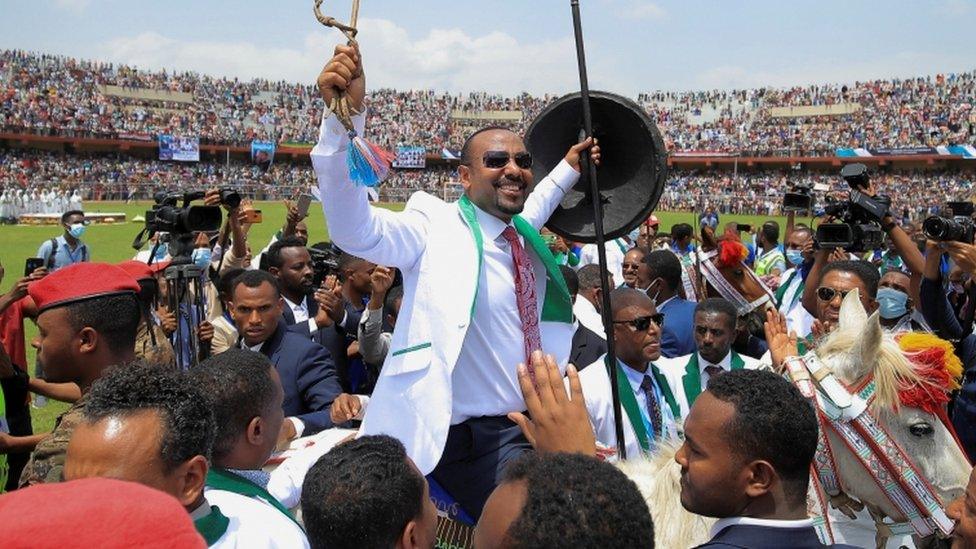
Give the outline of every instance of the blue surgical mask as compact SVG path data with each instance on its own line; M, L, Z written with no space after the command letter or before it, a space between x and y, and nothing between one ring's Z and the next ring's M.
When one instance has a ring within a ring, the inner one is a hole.
M627 235L632 243L636 243L640 235L640 229L636 228Z
M206 269L210 265L211 259L211 250L208 248L197 248L193 250L191 257L194 264L201 269Z
M789 263L794 266L799 266L803 264L804 260L802 250L788 249L786 251L786 258Z
M76 223L69 226L69 234L73 237L77 239L81 238L87 228L85 224L81 223Z
M878 290L876 299L879 305L879 313L882 319L891 320L899 318L903 316L907 313L907 307L908 295L896 289L885 287Z

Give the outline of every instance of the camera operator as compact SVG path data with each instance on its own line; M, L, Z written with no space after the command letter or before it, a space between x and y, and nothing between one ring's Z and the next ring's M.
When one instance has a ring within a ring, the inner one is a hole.
M955 342L956 353L962 361L964 368L964 375L961 388L955 400L952 411L952 421L958 436L970 459L976 459L976 335L964 330L954 312L942 285L942 273L941 266L943 254L947 253L965 273L976 273L976 244L960 242L937 242L930 240L926 244L926 252L924 274L919 292L922 312L926 321L938 336Z
M849 253L841 248L822 247L814 254L814 262L807 277L802 298L803 307L819 321L823 329L828 332L836 326L836 314L839 310L840 300L826 300L833 304L826 308L831 312L823 319L820 314L827 291L822 292L823 296L817 297L823 282L821 274L830 262L849 260ZM902 258L913 278L908 287L909 291L908 296L914 304L918 302L916 289L913 293L912 288L917 288L924 264L922 256L912 239L897 223L888 208L879 221L880 226ZM873 182L868 181L866 173L862 171L854 177L845 176L852 188L871 199L880 198ZM876 290L867 295L862 291L861 299L869 298L870 308L866 303L865 308L870 311L877 307ZM897 319L882 319L884 323L893 320L897 323ZM877 273L877 268L871 266Z

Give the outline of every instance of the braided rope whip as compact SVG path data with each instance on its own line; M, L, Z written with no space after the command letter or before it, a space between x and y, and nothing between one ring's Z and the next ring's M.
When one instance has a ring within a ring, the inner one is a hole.
M325 15L319 9L324 0L314 0L314 13L318 21L325 26L338 29L346 36L349 45L356 45L358 15L360 0L353 0L351 17L349 24L343 24L333 17ZM348 131L353 131L352 115L357 114L349 104L348 98L343 91L337 89L328 107Z

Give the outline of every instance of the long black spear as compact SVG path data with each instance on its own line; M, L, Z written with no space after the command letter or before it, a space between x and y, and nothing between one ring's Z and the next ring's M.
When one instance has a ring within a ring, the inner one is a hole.
M608 264L606 255L602 203L597 176L597 166L584 154L581 161L586 163L589 171L590 195L593 206L598 263L601 272L602 317L608 350L606 360L606 366L611 388L615 429L619 459L626 459L626 446L624 440L622 418L620 412L620 398L616 375L617 363L614 343L609 281L605 275L608 271ZM585 136L593 136L591 108L580 14L579 0L571 0L572 12L580 82L583 121Z

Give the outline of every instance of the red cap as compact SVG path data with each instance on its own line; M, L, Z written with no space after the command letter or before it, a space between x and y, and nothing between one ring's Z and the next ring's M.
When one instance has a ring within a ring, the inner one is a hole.
M165 270L171 264L171 260L167 260L163 261L157 261L150 265L148 265L154 275Z
M646 224L650 226L658 226L660 223L658 219L655 215L652 214L646 221Z
M29 285L28 291L40 313L50 308L99 297L139 292L140 288L133 276L117 266L103 263L82 262L74 264L58 270Z
M0 521L4 546L14 548L39 547L86 547L111 548L134 547L155 549L172 548L205 548L206 544L195 528L190 516L174 497L140 484L104 478L89 478L65 482L36 485L9 493L0 498Z
M136 260L129 260L118 264L117 266L127 272L136 280L151 279L154 277L154 272L152 268L144 262Z

